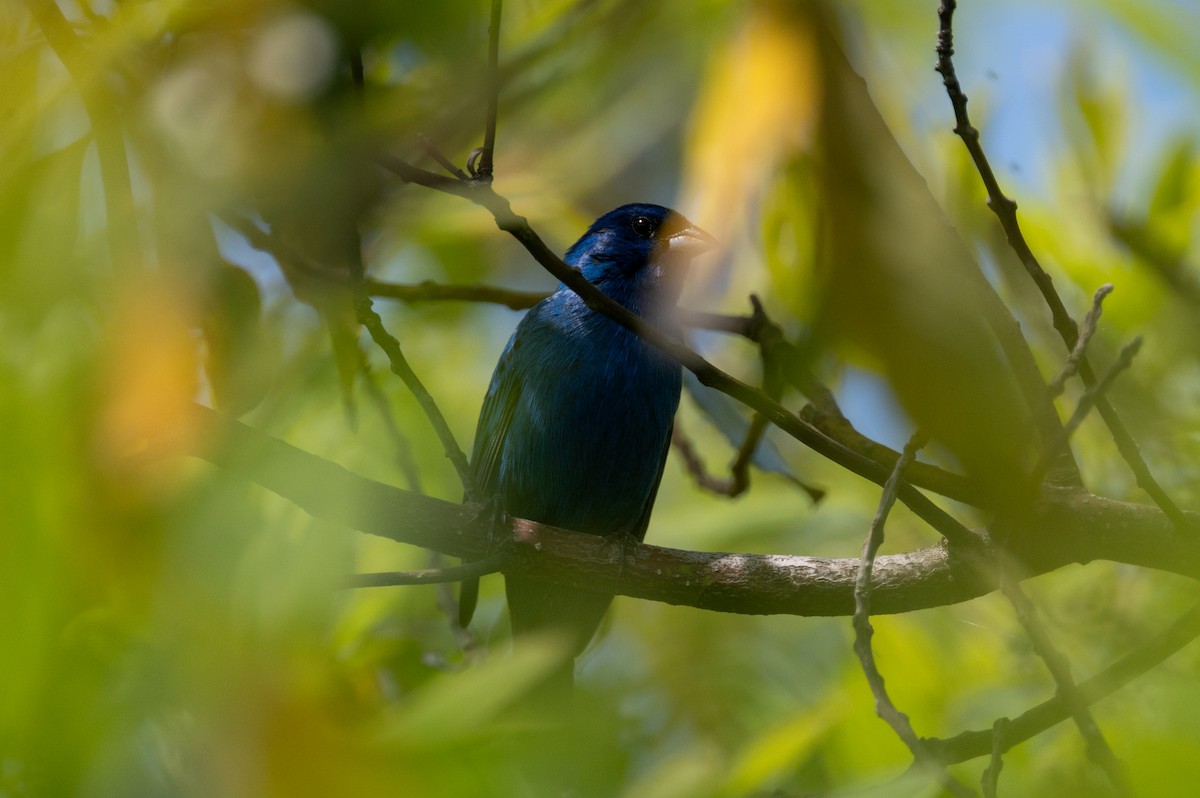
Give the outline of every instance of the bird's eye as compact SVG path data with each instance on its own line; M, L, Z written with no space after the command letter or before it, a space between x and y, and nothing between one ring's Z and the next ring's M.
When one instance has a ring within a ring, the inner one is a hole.
M631 225L632 229L638 236L648 239L652 237L655 231L655 226L653 220L646 216L637 216L632 220Z

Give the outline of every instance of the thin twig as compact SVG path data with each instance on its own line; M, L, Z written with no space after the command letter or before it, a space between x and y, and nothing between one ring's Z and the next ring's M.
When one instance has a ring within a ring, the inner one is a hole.
M435 301L458 301L500 304L514 310L529 309L551 294L547 291L523 291L478 284L460 285L439 283L428 280L417 283L397 283L366 277L364 282L370 296L408 302ZM760 344L753 317L691 310L679 308L679 321L686 327L739 336Z
M423 585L458 582L500 572L512 562L511 553L502 553L493 556L452 567L434 568L395 572L385 572L354 574L346 579L343 588L353 588Z
M721 370L693 350L602 293L577 270L564 263L543 241L524 218L514 213L507 199L495 192L490 185L474 181L465 183L430 172L393 157L384 156L380 162L403 180L467 199L482 206L492 213L498 227L516 238L543 267L581 297L588 307L603 314L663 351L693 373L702 384L720 391L761 413L772 423L819 454L880 485L888 478L889 469L825 435L758 389L752 387ZM952 544L969 547L977 541L976 536L950 515L909 484L901 483L897 497Z
M1167 628L1089 679L1079 684L1077 690L1081 701L1090 705L1106 697L1156 667L1200 636L1200 604L1196 604ZM1001 744L1004 753L1069 718L1070 713L1062 696L1057 696L1029 709L1008 723ZM995 738L994 729L970 731L945 739L926 738L924 742L938 760L947 764L960 763L986 754L994 748Z
M488 37L487 92L487 107L484 137L484 142L477 162L470 171L475 179L490 183L493 178L495 143L498 111L499 77L498 58L500 29L502 10L502 0L492 0Z
M936 71L940 73L955 114L956 124L954 131L964 142L988 193L988 206L996 215L1012 248L1039 290L1051 313L1052 323L1069 350L1073 350L1079 338L1078 326L1066 309L1048 273L1043 269L1026 242L1017 219L1017 204L1003 193L981 145L978 130L972 126L967 111L968 100L959 83L953 63L953 14L957 5L955 0L943 0L938 10L939 24ZM1155 479L1139 450L1138 445L1111 404L1101 396L1095 405L1110 431L1119 452L1134 474L1137 483L1165 513L1180 532L1191 532L1186 517ZM1078 361L1078 373L1089 388L1094 385L1097 378L1085 355Z
M981 788L985 798L997 798L998 781L1003 765L1004 741L1010 721L1005 717L1001 717L994 722L992 732L992 748L990 762L981 777Z
M1130 366L1142 344L1142 340L1140 336L1134 339L1121 350L1117 358L1099 381L1086 390L1080 399L1072 415L1064 426L1063 435L1069 438L1080 425L1093 405L1097 404L1102 400L1103 396L1119 374Z
M761 413L755 412L751 417L742 441L730 465L730 477L718 478L709 474L695 448L684 434L677 420L673 431L672 442L683 458L685 465L700 487L717 494L734 498L748 490L750 483L750 466L760 446L769 422ZM776 358L778 348L770 346L775 336L783 337L781 331L770 323L757 296L751 294L753 313L744 331L748 337L758 343L762 362L763 392L774 401L779 401L782 391L781 369ZM806 492L815 503L824 497L824 491L805 484L799 480L792 478L793 482Z
M1104 283L1094 294L1092 307L1085 317L1079 337L1075 345L1059 373L1047 384L1047 391L1052 398L1059 396L1065 388L1065 383L1076 374L1080 363L1092 338L1096 333L1104 299L1113 291L1113 285Z
M895 706L887 692L884 679L876 664L871 643L873 628L870 622L871 579L876 555L883 541L885 521L896 499L904 468L914 457L926 440L920 432L913 435L905 446L885 484L878 508L864 542L854 590L855 606L853 621L855 636L854 648L874 697L877 715L891 726L918 761L925 761L927 755L921 740L915 733L907 716Z
M457 443L443 414L405 357L397 340L387 332L364 289L364 280L358 279L364 271L360 257L351 256L349 267L356 317L387 356L391 370L405 383L431 424L468 494L474 496L467 458ZM313 264L272 235L241 219L226 219L227 223L243 235L252 246L273 255L279 261L287 260L312 275L337 274L335 270ZM350 250L353 255L357 250L353 246Z
M842 414L834 396L804 365L802 356L795 345L785 340L771 322L761 323L751 316L721 314L680 309L680 320L685 326L736 335L778 351L777 360L783 364L783 373L790 383L814 403L800 413L800 418L823 434L890 471L898 456L897 452L860 434ZM462 301L500 304L515 310L528 309L549 294L545 292L517 291L489 285L450 285L426 281L414 284L393 283L366 277L365 282L368 293L377 298L393 299L405 302L436 301ZM985 502L974 483L962 476L926 463L914 462L909 466L907 482L915 486L925 488L969 505L980 506ZM334 281L340 276L330 270L323 276Z
M417 137L418 141L427 154L435 160L445 170L459 180L466 180L470 179L469 175L456 165L423 133L419 133Z
M403 284L381 281L367 277L364 282L368 294L374 297L398 300L405 302L436 301L461 301L499 304L514 310L521 310L531 308L547 296L548 292L520 291L485 285L449 285L426 281L414 284Z
M1056 684L1056 694L1063 702L1084 740L1088 758L1103 770L1117 791L1123 795L1131 794L1122 767L1093 717L1088 702L1071 675L1070 663L1054 644L1049 634L1037 616L1036 608L1002 560L1000 570L1000 589L1013 606L1017 618L1030 640L1034 651L1042 660Z
M875 699L876 714L892 728L908 748L914 759L914 767L928 768L939 764L930 758L921 738L916 734L907 715L897 708L887 692L885 681L876 664L871 641L874 631L870 621L871 581L876 556L884 538L884 528L887 517L896 500L904 469L915 457L918 450L925 445L927 438L918 430L907 442L884 486L879 505L864 543L854 589L855 606L852 622L855 633L854 649ZM940 784L954 795L973 795L971 791L945 772L944 768L938 767L937 776Z
M398 426L390 402L380 387L373 371L364 358L361 370L361 374L367 394L384 425L387 435L392 443L398 468L403 475L410 491L421 492L420 473L413 455L410 443Z
M469 499L473 501L481 500L471 475L468 461L464 452L457 442L441 410L404 355L398 340L387 331L379 314L375 311L370 297L366 294L361 279L352 279L355 312L359 321L367 330L372 339L386 355L392 372L400 378L415 398L433 427L443 447L444 453L450 460Z
M723 496L734 496L739 494L745 489L743 485L739 490L732 478L719 478L710 474L695 447L682 428L681 422L676 418L671 438L671 446L680 456L687 471L699 487L712 493Z
M731 480L731 491L729 495L736 497L749 488L749 467L765 433L768 423L764 416L756 412L752 417L744 439L736 454L730 466ZM813 491L809 490L810 497Z
M749 485L749 468L767 423L760 415L754 414L744 439L730 466L730 476L723 478L710 474L694 445L684 432L677 418L671 440L671 445L680 456L686 469L699 487L717 495L734 498L745 492ZM825 492L790 475L784 475L808 495L812 501L817 502L824 498Z
M1032 479L1035 485L1039 483L1056 456L1058 451L1067 445L1070 438L1080 426L1093 407L1098 405L1119 374L1129 368L1142 343L1142 339L1137 337L1123 348L1116 359L1100 380L1087 389L1080 398L1071 416L1063 427L1058 439L1051 442L1041 456L1032 474Z

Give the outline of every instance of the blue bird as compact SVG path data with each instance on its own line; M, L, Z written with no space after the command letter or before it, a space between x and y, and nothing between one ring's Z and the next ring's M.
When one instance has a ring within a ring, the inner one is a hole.
M681 388L681 366L616 322L591 309L570 289L562 285L524 316L499 359L478 422L471 464L476 484L484 496L496 497L509 515L610 538L643 540L665 464ZM674 315L685 267L692 257L712 247L716 241L675 211L656 205L630 203L599 217L563 258L610 298L680 339L682 334ZM552 633L564 638L573 659L590 641L612 599L612 595L557 586L530 577L508 576L506 591L514 637ZM473 605L472 585L464 586L464 605Z

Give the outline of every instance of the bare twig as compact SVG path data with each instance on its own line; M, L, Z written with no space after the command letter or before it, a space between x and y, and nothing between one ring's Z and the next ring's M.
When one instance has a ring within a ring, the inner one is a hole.
M472 178L489 183L493 179L495 143L498 111L499 79L498 57L500 29L502 10L502 0L492 0L488 37L487 92L487 106L483 147L479 150L477 162L474 158L468 163Z
M514 310L529 309L547 296L548 292L519 291L484 285L448 285L425 281L415 284L398 284L365 278L365 288L371 296L409 302L450 300L455 301L482 302L502 305Z
M749 429L730 466L730 476L722 478L709 473L702 459L676 419L671 441L672 446L680 456L686 469L699 487L715 494L734 498L745 492L749 485L749 467L767 424L766 420L757 414L752 417ZM789 475L785 475L815 502L820 501L825 495L824 491Z
M774 324L758 322L755 317L711 313L680 309L680 320L685 326L737 335L777 351L776 358L789 382L814 403L799 414L804 421L826 436L890 471L899 453L858 433L841 412L831 391L817 380L803 364L803 358L795 345L785 340ZM448 285L426 281L415 284L390 283L366 277L365 284L371 296L409 302L432 301L462 301L495 303L517 310L529 308L548 295L544 292L526 292L485 285ZM985 500L975 485L967 478L926 463L913 462L906 473L909 483L973 506L981 506ZM338 274L330 270L322 276L332 280L340 279Z
M472 500L481 500L471 475L468 461L464 452L458 444L445 418L437 404L404 355L398 340L387 331L380 316L374 309L360 279L354 279L354 305L357 318L367 330L372 339L386 355L392 372L400 378L415 398L437 434L445 454L452 463L468 497Z
M403 475L409 490L421 491L420 474L414 459L410 443L398 426L390 403L380 387L376 378L365 358L362 364L361 374L367 394L383 423L387 434L392 443L398 468Z
M761 444L769 422L760 412L754 412L730 467L730 477L718 479L708 473L700 457L684 434L677 420L673 431L672 444L681 455L687 468L701 487L719 495L738 497L750 487L750 466ZM783 387L782 370L778 361L779 348L771 345L783 334L770 323L757 296L751 295L753 313L743 331L747 338L758 343L762 362L763 392L774 401L779 402ZM788 475L791 481L807 493L814 503L824 497L824 492Z
M1102 304L1105 298L1112 292L1113 288L1112 284L1104 284L1094 293L1092 308L1085 317L1081 332L1075 345L1059 373L1047 384L1047 391L1051 397L1057 397L1063 392L1066 382L1077 373L1080 362L1085 355L1087 347L1096 332L1099 319L1102 313Z
M405 357L397 340L387 332L364 287L362 263L360 257L351 257L349 265L356 317L388 358L391 370L405 383L431 424L468 494L474 496L467 458L457 443L443 414ZM225 220L243 235L252 246L272 254L279 261L287 260L313 275L327 274L336 275L336 270L309 263L306 258L289 248L275 236L264 232L254 225L239 219ZM358 253L357 248L351 247L351 253Z
M854 587L855 606L852 622L855 633L854 649L875 699L876 712L896 733L908 748L914 759L914 767L937 768L937 780L946 790L956 795L973 795L971 791L948 774L940 764L930 758L922 740L915 732L907 715L897 708L887 692L884 678L877 667L872 648L873 627L870 622L870 611L873 569L878 551L883 541L886 519L896 499L897 490L902 481L903 471L926 441L926 437L918 431L911 436L884 486L879 505L864 543Z
M1088 388L1081 397L1057 440L1050 442L1036 465L1032 475L1034 485L1038 484L1060 449L1066 446L1070 438L1082 423L1092 408L1097 405L1120 373L1129 367L1141 346L1143 340L1138 336L1123 348L1116 359L1100 380Z
M981 777L981 787L984 798L997 798L997 792L999 776L1003 766L1004 743L1006 732L1010 722L1008 718L1000 717L994 722L992 732L992 748L990 762Z
M721 478L711 475L691 441L683 431L682 426L677 418L674 425L671 440L672 447L680 456L686 469L699 487L715 494L725 496L735 496L743 492L745 486L736 486L734 478Z
M885 484L878 508L864 542L854 589L855 607L853 618L855 634L854 649L875 699L876 714L889 724L909 749L916 760L922 761L928 758L924 746L912 727L908 717L895 706L887 692L884 679L876 664L871 643L873 628L869 620L872 588L871 582L876 556L884 538L884 525L895 500L905 466L914 459L917 451L926 441L919 431L913 435L905 446Z
M1117 759L1090 711L1088 702L1071 675L1070 663L1054 644L1049 634L1037 616L1036 608L1010 573L1010 569L1002 562L1000 572L1000 589L1013 606L1018 620L1029 638L1036 654L1041 658L1056 684L1057 697L1061 699L1084 739L1088 758L1103 770L1120 794L1126 795L1130 793L1121 764Z
M460 180L466 180L470 179L469 175L456 165L425 135L422 133L417 136L419 142L426 153L451 175Z
M1064 435L1070 437L1082 422L1093 405L1098 404L1117 376L1131 365L1132 360L1140 349L1142 342L1141 337L1137 337L1123 348L1117 358L1099 381L1090 386L1081 397L1072 415L1064 426Z
M1069 661L1055 646L1050 636L1037 617L1036 609L1011 573L1011 566L1002 555L999 568L999 586L1014 608L1018 619L1032 643L1034 650L1045 663L1055 682L1058 694L1065 702L1085 742L1088 757L1104 771L1120 794L1126 794L1130 792L1122 769L1090 711L1071 675ZM1058 439L1048 445L1032 475L1035 484L1040 480L1059 449L1066 446L1070 437L1078 428L1090 410L1122 371L1129 367L1141 343L1140 337L1125 347L1103 378L1084 393ZM1082 358L1087 339L1094 334L1103 295L1102 290L1097 292L1092 312L1072 356L1077 359ZM990 780L993 795L999 771L1000 730L995 730L992 766L984 775L985 793Z
M465 183L421 169L399 159L384 156L380 162L403 180L471 200L491 212L499 228L516 238L541 265L582 298L588 307L614 320L664 352L692 372L702 384L723 392L762 414L772 423L823 456L880 485L888 478L888 469L830 438L789 411L762 391L748 385L719 369L696 352L602 293L577 270L564 263L543 241L524 218L514 213L508 201L487 184L476 181ZM954 545L971 546L977 538L963 525L906 482L899 487L898 498Z
M1200 604L1196 604L1165 630L1078 686L1079 699L1090 705L1120 689L1148 671L1160 665L1167 659L1200 636ZM1028 710L1008 723L1000 743L1003 753L1071 717L1069 710L1062 696L1056 696ZM987 754L994 748L996 739L994 729L964 732L948 739L924 739L925 743L938 760L950 764L966 761Z
M964 142L988 193L988 206L996 215L1012 248L1039 290L1051 313L1052 323L1069 350L1073 350L1078 342L1079 328L1067 311L1050 277L1041 266L1026 242L1017 219L1017 204L1003 193L981 145L978 130L972 126L967 111L967 98L957 78L953 62L953 14L957 5L955 0L943 0L938 10L939 24L936 71L940 73L955 114L956 124L954 131ZM1180 532L1190 532L1185 516L1154 478L1140 452L1136 442L1109 401L1101 396L1096 403L1096 407L1110 431L1121 455L1134 474L1137 483L1167 515ZM1086 386L1092 387L1097 379L1087 357L1083 356L1078 361L1078 371Z
M347 578L343 587L352 588L396 586L408 586L459 582L502 571L513 559L511 553L503 553L453 567L433 568L399 572L383 572L355 574Z

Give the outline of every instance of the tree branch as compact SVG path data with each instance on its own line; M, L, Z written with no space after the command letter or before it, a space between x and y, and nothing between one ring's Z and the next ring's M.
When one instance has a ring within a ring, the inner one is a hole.
M1069 350L1074 350L1080 333L1077 324L1067 311L1050 277L1041 266L1026 242L1017 219L1017 204L1003 193L982 147L978 130L972 126L967 111L967 98L957 78L953 62L953 15L957 5L956 0L943 0L938 12L939 22L936 71L940 73L955 114L956 124L954 131L962 139L988 192L988 206L996 215L1012 248L1039 290L1051 313L1052 323ZM1133 472L1137 483L1167 515L1180 532L1191 531L1182 512L1153 477L1132 436L1107 398L1100 397L1095 406L1108 427L1121 455ZM1083 355L1078 362L1079 374L1089 388L1095 385L1097 378L1087 357Z
M502 12L502 0L492 0L488 37L487 94L484 142L477 161L469 170L474 178L488 182L492 180L494 168L494 158L498 111L499 79L498 57L500 28Z
M451 301L483 302L503 305L513 310L521 310L531 308L547 296L547 292L519 291L484 285L447 285L426 281L416 284L398 284L368 278L363 281L367 292L372 297L392 299L407 302L452 300Z
M876 664L871 642L874 631L870 623L872 574L877 554L884 538L884 525L896 498L896 493L904 469L925 442L918 432L907 443L884 487L878 507L863 545L854 588L855 607L853 615L853 626L855 633L854 649L875 699L875 713L895 731L917 761L927 761L927 754L907 715L899 710L892 701L886 689L885 681Z
M468 579L475 579L485 575L501 572L511 559L511 553L502 553L487 558L452 567L432 568L399 572L359 573L348 577L345 587L352 588L425 585L430 584L442 584L458 582Z
M685 326L737 335L771 350L789 382L814 403L800 413L800 418L823 435L890 471L894 466L898 452L861 435L841 413L829 389L819 383L803 364L803 358L796 346L783 338L781 331L770 322L760 323L754 317L720 314L680 309L680 320ZM515 310L528 309L549 294L542 292L526 292L485 285L448 285L427 281L416 284L399 284L367 278L364 283L371 296L408 302L431 301L463 301L501 304ZM985 499L978 487L967 478L926 463L914 462L906 470L906 482L973 506L984 506ZM328 279L339 279L331 269Z
M1016 616L1032 645L1034 652L1042 659L1056 686L1056 695L1062 701L1084 740L1088 758L1103 770L1120 795L1129 795L1122 767L1097 724L1083 695L1071 674L1070 663L1057 647L1037 615L1036 607L1012 577L1010 568L1001 565L1000 589L1013 606ZM993 749L1002 744L993 740Z
M311 262L279 241L277 237L264 232L245 219L227 218L226 223L239 232L255 248L268 252L281 263L286 260L300 267L305 274L321 279L328 279L344 285L348 277L352 294L356 320L365 327L372 339L387 356L391 371L402 380L413 395L435 432L467 493L475 499L467 458L455 439L441 410L405 357L398 340L387 331L380 316L374 309L365 287L364 272L359 241L353 242L349 249L351 255L348 274Z
M1200 636L1200 603L1185 613L1168 628L1091 678L1078 684L1078 690L1083 701L1092 704L1109 695L1160 664ZM1069 718L1070 712L1062 697L1054 697L1028 710L1007 724L1000 747L1005 752ZM926 738L925 745L938 760L949 765L989 754L994 746L994 730L967 731L947 739Z
M623 564L615 561L601 538L514 518L512 529L521 554L510 569L530 573L550 582L719 611L748 614L849 615L853 610L853 590L859 559L691 552L638 544ZM472 561L494 553L479 505L458 505L372 481L198 405L192 418L198 432L193 454L286 498L317 518ZM1078 489L1046 488L1023 525L1012 530L1004 545L1028 575L1044 574L1070 564L1103 559L1160 569L1200 580L1200 550L1174 531L1157 508L1102 499ZM881 557L874 564L872 602L875 614L897 613L961 602L994 591L996 582L980 546L938 545L912 552Z
M1048 383L1046 389L1051 397L1058 397L1065 388L1065 383L1077 373L1080 361L1085 356L1087 347L1098 328L1098 323L1102 312L1104 299L1113 291L1113 285L1104 283L1094 294L1092 308L1085 317L1082 330L1075 345L1059 373Z
M471 200L490 211L500 229L515 237L542 266L582 298L588 307L607 316L658 348L693 373L702 384L725 393L764 415L770 422L818 453L879 485L883 485L890 471L829 437L795 415L765 393L746 384L719 369L696 352L605 295L574 269L561 260L532 229L526 219L514 213L507 199L497 194L488 183L473 181L465 183L424 170L393 157L383 157L384 165L404 180ZM900 486L899 499L950 542L965 546L976 539L963 525L909 484Z

